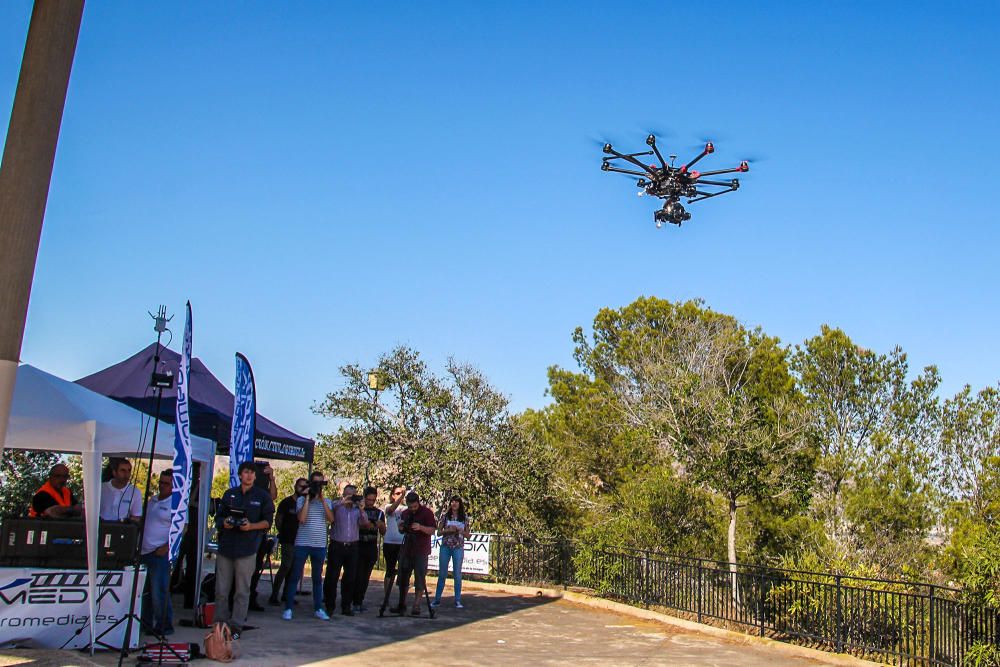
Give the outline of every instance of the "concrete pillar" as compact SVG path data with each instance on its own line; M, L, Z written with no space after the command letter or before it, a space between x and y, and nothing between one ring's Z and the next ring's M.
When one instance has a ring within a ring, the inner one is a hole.
M65 99L83 12L84 0L35 0L0 169L0 457L3 451L38 248Z

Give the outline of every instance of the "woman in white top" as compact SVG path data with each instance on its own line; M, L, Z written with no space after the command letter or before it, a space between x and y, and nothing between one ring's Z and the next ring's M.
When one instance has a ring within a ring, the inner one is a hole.
M439 605L448 574L449 562L451 563L453 572L456 608L463 608L461 601L461 572L464 553L464 541L471 536L471 529L469 520L466 514L464 503L460 497L456 495L450 499L448 510L439 519L437 532L441 539L439 558L438 581L434 600L431 604L435 607Z

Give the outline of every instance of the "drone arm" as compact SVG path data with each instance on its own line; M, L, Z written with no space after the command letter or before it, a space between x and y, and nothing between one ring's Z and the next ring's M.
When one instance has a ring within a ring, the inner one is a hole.
M700 173L699 176L710 176L723 174L730 173L736 173L745 172L749 171L749 167L744 163L737 167L728 169L709 171Z
M699 176L699 178L695 180L695 184L699 186L704 185L718 186L727 188L732 186L732 181L722 181L702 180Z
M651 151L642 153L630 154L622 154L609 147L604 151L611 154L614 157L608 158L604 158L605 163L613 159L623 159L644 170L648 175L655 176L654 170L650 167L635 159L635 155L648 155L653 153Z
M636 152L637 153L623 154L618 153L615 151L611 151L615 154L611 157L607 157L603 158L605 161L614 159L632 157L648 155L652 155L655 153L652 151Z
M730 186L729 188L715 193L711 193L700 191L696 191L697 198L688 199L688 204L695 203L710 198L736 191L737 188Z
M654 153L664 169L667 168L663 157L655 143L651 144L652 149L651 153Z
M687 171L698 162L707 155L711 152L706 148L698 155L692 160L683 167L682 171Z
M640 172L632 170L622 169L617 167L611 166L608 162L601 166L603 171L607 171L626 174L638 176L643 177L647 177L648 173L644 172Z

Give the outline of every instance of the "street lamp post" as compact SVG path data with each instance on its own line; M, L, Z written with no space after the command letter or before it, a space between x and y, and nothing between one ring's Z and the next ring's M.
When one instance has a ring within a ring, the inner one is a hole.
M373 394L373 411L372 415L373 423L376 417L378 406L378 393L386 388L386 384L382 374L377 370L369 372L367 377L368 383L368 388ZM371 456L369 451L366 460L365 480L364 485L366 487L370 486L370 478Z

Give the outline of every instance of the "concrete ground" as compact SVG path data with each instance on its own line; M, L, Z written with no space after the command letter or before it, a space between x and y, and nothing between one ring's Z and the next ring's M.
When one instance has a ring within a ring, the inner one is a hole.
M262 667L401 664L412 665L544 665L581 664L773 667L777 665L805 666L823 664L817 661L786 655L770 647L734 642L650 621L551 598L470 589L463 593L464 610L455 609L447 595L435 619L406 617L376 618L381 598L381 583L373 581L367 596L368 611L356 617L335 616L327 623L311 617L311 598L300 596L293 622L281 621L279 606L249 615L249 624L257 627L245 632L239 643L243 655L237 663ZM0 666L27 665L34 667L117 665L117 654L103 653L91 658L75 652L0 650ZM201 641L206 630L179 626L173 642ZM191 618L191 612L180 610L176 619ZM134 657L123 664L134 665ZM215 664L200 660L197 664Z

